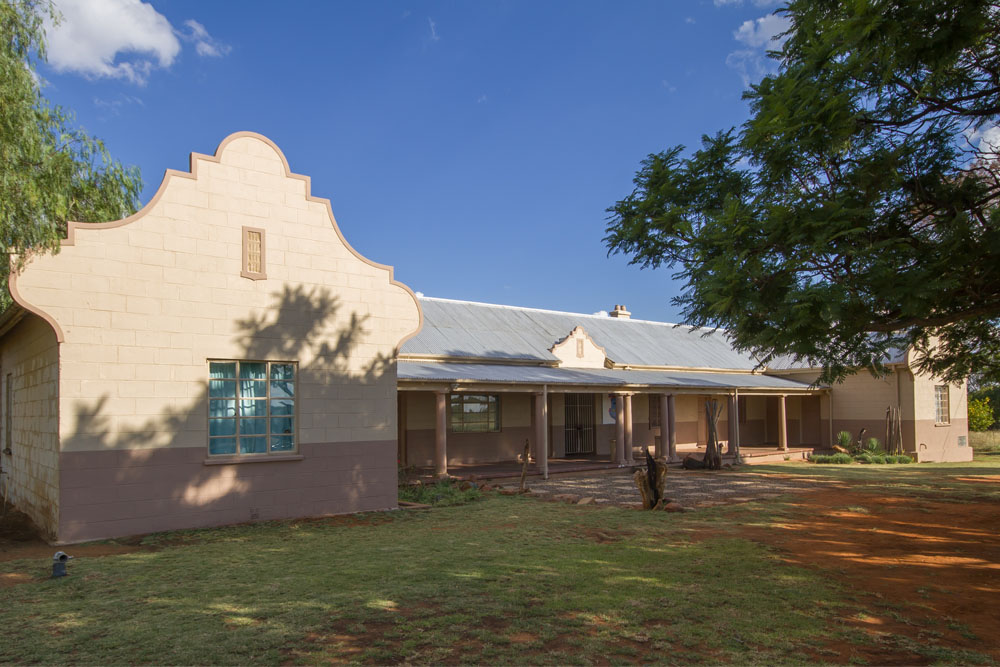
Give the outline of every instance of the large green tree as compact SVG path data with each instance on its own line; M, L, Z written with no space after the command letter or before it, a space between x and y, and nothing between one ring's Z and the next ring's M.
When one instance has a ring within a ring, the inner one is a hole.
M913 345L920 369L954 381L976 372L1000 380L1000 160L989 142L1000 114L1000 4L976 0L795 0L780 11L792 21L784 46L775 54L780 68L745 93L752 115L742 127L703 137L702 146L689 155L679 146L647 157L636 175L634 192L611 207L606 242L610 252L624 253L642 267L674 267L686 286L677 300L691 324L727 329L738 349L754 352L763 364L786 354L823 366L825 381L837 381L861 366L881 371L890 349Z
M59 17L50 1L0 0L0 253L1 309L10 303L6 288L10 254L22 263L32 252L57 251L68 220L91 222L116 220L136 211L142 185L138 169L124 166L110 157L103 143L73 125L73 119L67 111L49 104L42 94L33 63L45 57L44 20L47 16L56 22Z

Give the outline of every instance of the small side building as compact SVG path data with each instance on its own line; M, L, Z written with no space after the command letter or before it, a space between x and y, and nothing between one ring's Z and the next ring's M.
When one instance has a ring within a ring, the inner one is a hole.
M411 289L393 280L392 268L364 259L342 237L327 200L311 196L309 178L292 173L283 154L269 139L249 132L227 136L213 156L192 154L190 172L168 171L152 202L126 220L100 224L71 223L59 254L34 256L9 283L16 304L0 321L0 370L3 488L9 500L28 514L54 542L68 542L247 521L371 510L396 507L396 352L400 343L419 329L421 311Z

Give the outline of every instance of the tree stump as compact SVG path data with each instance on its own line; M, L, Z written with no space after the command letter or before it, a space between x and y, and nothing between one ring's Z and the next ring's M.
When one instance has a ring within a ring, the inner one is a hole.
M632 476L642 498L644 509L657 509L670 502L665 496L665 488L667 468L665 461L654 459L646 449L645 453L646 457L646 470L638 469Z

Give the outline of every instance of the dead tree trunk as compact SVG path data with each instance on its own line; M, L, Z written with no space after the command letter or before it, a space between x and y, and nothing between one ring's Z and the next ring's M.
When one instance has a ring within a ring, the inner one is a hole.
M721 469L722 461L719 446L717 429L718 421L721 415L721 406L717 400L714 399L706 401L705 406L707 420L708 440L704 462L704 468L711 470L717 470Z
M646 449L645 453L646 457L646 470L635 470L633 477L636 485L640 493L644 509L657 509L670 502L665 496L665 487L667 467L665 462L655 460Z

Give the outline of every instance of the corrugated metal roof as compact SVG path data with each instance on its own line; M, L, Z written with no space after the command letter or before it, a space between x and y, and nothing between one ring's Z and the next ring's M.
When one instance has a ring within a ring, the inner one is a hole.
M767 369L778 371L782 370L805 369L811 369L820 370L821 367L810 363L807 361L791 355L784 355L773 359L767 365ZM889 349L883 361L884 364L900 364L905 363L906 348L900 348L894 347Z
M627 365L751 370L757 365L751 356L735 352L723 332L710 332L664 323L582 314L421 297L420 302L424 316L424 324L420 333L402 346L402 354L451 356L455 357L547 361L556 360L548 349L580 325L615 363Z
M707 389L780 389L801 392L810 388L808 384L780 377L744 373L685 372L641 370L580 369L518 365L417 362L399 361L396 376L400 380L416 380L450 382L461 381L512 384L590 385L610 386L643 385L659 387Z

